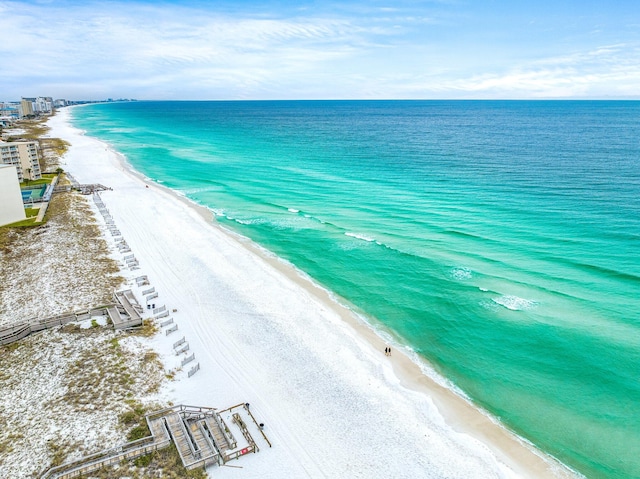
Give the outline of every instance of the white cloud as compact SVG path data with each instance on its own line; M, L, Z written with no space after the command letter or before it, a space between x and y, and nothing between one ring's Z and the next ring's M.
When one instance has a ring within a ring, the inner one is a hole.
M60 83L83 79L101 89L112 79L122 81L121 91L136 90L139 85L157 85L165 89L168 81L179 81L185 90L198 90L195 80L216 79L249 87L280 75L303 75L321 68L325 62L347 55L363 41L361 28L345 20L326 18L283 19L228 17L202 10L174 7L170 13L164 9L141 6L129 7L111 4L107 7L86 6L73 9L6 3L1 5L5 37L12 39L10 45L0 46L2 57L13 67L0 74L4 85L13 82L24 85L32 77L47 78Z
M313 14L307 10L296 11L297 16L218 12L205 5L199 8L165 4L93 3L78 5L54 2L37 4L0 1L4 42L0 42L0 56L8 67L0 70L3 100L42 94L69 98L119 96L149 99L278 98L507 98L636 95L640 61L639 48L630 42L614 42L597 46L574 47L572 52L509 63L506 53L474 44L457 43L454 34L441 41L434 32L456 28L450 14L445 28L435 13L384 7L368 9L366 5L351 5L340 14Z
M516 65L496 71L488 71L478 74L465 75L451 70L434 71L417 78L399 77L387 79L381 89L388 88L392 85L398 85L398 98L467 98L490 99L547 98L640 98L640 48L631 45L619 44L599 47L580 52L537 60Z

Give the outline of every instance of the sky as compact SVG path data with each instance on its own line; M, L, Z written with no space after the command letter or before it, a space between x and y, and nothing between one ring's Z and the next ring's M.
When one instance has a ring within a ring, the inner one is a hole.
M144 100L352 99L640 99L640 0L454 0L226 1L64 1L0 1L0 102L35 96L74 99L134 98Z

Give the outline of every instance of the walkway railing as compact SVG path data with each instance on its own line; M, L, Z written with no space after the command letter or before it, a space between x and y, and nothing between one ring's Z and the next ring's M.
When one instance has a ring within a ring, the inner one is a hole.
M186 420L200 419L217 416L215 408L182 405L178 405L150 413L146 417L147 424L151 432L150 436L109 449L104 450L76 461L72 461L46 470L40 475L40 479L68 479L93 472L105 467L119 463L124 460L131 460L169 446L172 440L175 442L176 431L171 431L172 425L164 419L177 414L180 418L177 424L180 433L189 443L192 459L184 456L179 447L177 447L184 465L189 469L218 463L219 455L216 450L211 456L199 458L200 447L194 439L185 423Z
M70 312L42 319L33 319L0 328L0 345L7 345L19 340L33 333L47 329L63 325L73 321L80 321L88 319L94 316L111 316L115 329L134 328L142 325L142 320L136 308L140 309L132 295L127 294L129 290L122 292L118 292L114 297L117 302L108 304L85 310Z

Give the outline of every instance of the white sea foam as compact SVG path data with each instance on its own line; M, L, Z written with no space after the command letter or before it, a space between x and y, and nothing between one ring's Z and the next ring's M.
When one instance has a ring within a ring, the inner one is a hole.
M208 186L204 187L199 187L187 188L181 191L179 190L175 190L176 192L182 196L188 197L188 195L196 194L199 193L210 192L216 189L216 188L211 186Z
M239 224L244 225L260 225L266 223L266 220L263 218L232 218L229 216L226 218L234 221Z
M288 211L292 213L299 213L300 210L292 208L288 208Z
M465 267L455 267L451 269L450 273L453 278L457 280L467 280L472 278L472 272L469 268Z
M489 291L488 289L483 287L479 287L478 289L483 292L487 292Z
M513 311L517 311L528 310L535 307L538 304L535 301L518 297L513 295L504 295L497 298L492 298L493 302L506 308Z
M369 236L364 234L359 233L345 232L344 234L347 236L362 240L368 242L374 242L375 238Z

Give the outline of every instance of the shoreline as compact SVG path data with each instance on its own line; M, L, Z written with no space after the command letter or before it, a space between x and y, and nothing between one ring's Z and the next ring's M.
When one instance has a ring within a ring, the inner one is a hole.
M168 188L147 178L128 163L123 155L113 150L100 140L85 136L83 131L82 136L107 148L118 163L118 172L136 180L142 189L148 189L176 200L195 214L193 218L202 223L194 226L200 228L206 225L226 237L226 241L232 242L247 254L255 256L252 261L258 260L278 274L305 292L313 301L339 318L349 335L366 354L365 361L386 362L393 375L392 382L397 382L404 390L415 392L434 405L447 427L478 442L480 446L488 448L497 462L506 466L506 471L498 466L499 477L510 477L509 470L519 477L551 478L556 477L581 477L552 457L540 451L513 433L452 389L441 384L424 372L420 365L409 357L399 345L395 347L390 361L383 357L383 348L388 345L380 335L379 331L334 297L331 292L316 283L287 262L281 260L250 240L216 223L215 216L211 210ZM68 112L64 112L66 127L73 130L68 117ZM425 360L424 367L429 367ZM52 130L54 136L59 135ZM72 167L71 173L75 175Z

